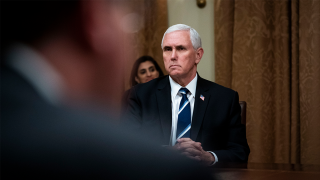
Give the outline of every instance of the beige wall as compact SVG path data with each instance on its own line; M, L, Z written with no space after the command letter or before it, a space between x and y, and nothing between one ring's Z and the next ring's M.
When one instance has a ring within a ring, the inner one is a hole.
M196 3L196 0L167 0L168 10L168 25L170 26L176 24L185 24L190 26L197 30L201 37L202 41L202 46L204 50L204 55L201 61L198 66L198 71L200 76L206 79L213 81L215 80L214 65L214 26L213 0L205 0L208 2L204 8L199 8Z

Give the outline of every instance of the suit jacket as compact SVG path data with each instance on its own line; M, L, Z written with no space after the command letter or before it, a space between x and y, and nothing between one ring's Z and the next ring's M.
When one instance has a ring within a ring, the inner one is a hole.
M248 156L250 151L247 143L245 125L241 124L241 108L239 104L239 100L238 93L230 89L204 79L198 76L195 99L194 109L191 127L191 139L197 142L201 142L203 149L207 151L213 151L217 156L219 162L244 162L248 160ZM164 145L168 145L170 140L172 122L171 93L171 88L169 80L169 76L165 76L153 80L147 83L137 85L132 89L125 115L126 119L125 124L139 130L139 132L147 133L148 138L155 140ZM204 100L200 100L200 95L205 96Z
M8 178L12 179L16 178L47 179L63 179L69 178L94 179L107 178L114 179L211 179L210 174L192 162L157 146L152 146L153 143L145 140L141 137L137 137L127 131L108 123L112 117L93 111L76 110L55 106L50 104L42 98L28 81L14 71L8 68L1 68L1 178Z

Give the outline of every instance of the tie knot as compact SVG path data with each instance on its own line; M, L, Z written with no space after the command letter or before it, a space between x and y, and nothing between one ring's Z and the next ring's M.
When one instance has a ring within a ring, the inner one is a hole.
M182 94L186 94L190 91L186 88L182 88L178 91Z

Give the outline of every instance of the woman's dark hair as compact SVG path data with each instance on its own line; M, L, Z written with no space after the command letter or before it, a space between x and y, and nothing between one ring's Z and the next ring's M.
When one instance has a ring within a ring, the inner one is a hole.
M137 84L139 84L135 81L135 77L136 77L138 73L138 69L141 63L148 61L152 62L154 65L156 69L159 73L159 77L163 76L164 75L160 67L156 61L150 56L143 56L136 60L136 61L133 66L131 73L130 82L131 86L133 86Z

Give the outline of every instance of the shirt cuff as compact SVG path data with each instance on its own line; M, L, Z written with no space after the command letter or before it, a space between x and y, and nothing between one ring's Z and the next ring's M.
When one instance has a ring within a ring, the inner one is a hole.
M215 160L211 165L208 166L211 166L217 163L218 162L218 158L215 153L211 151L206 151L212 154L214 156Z

